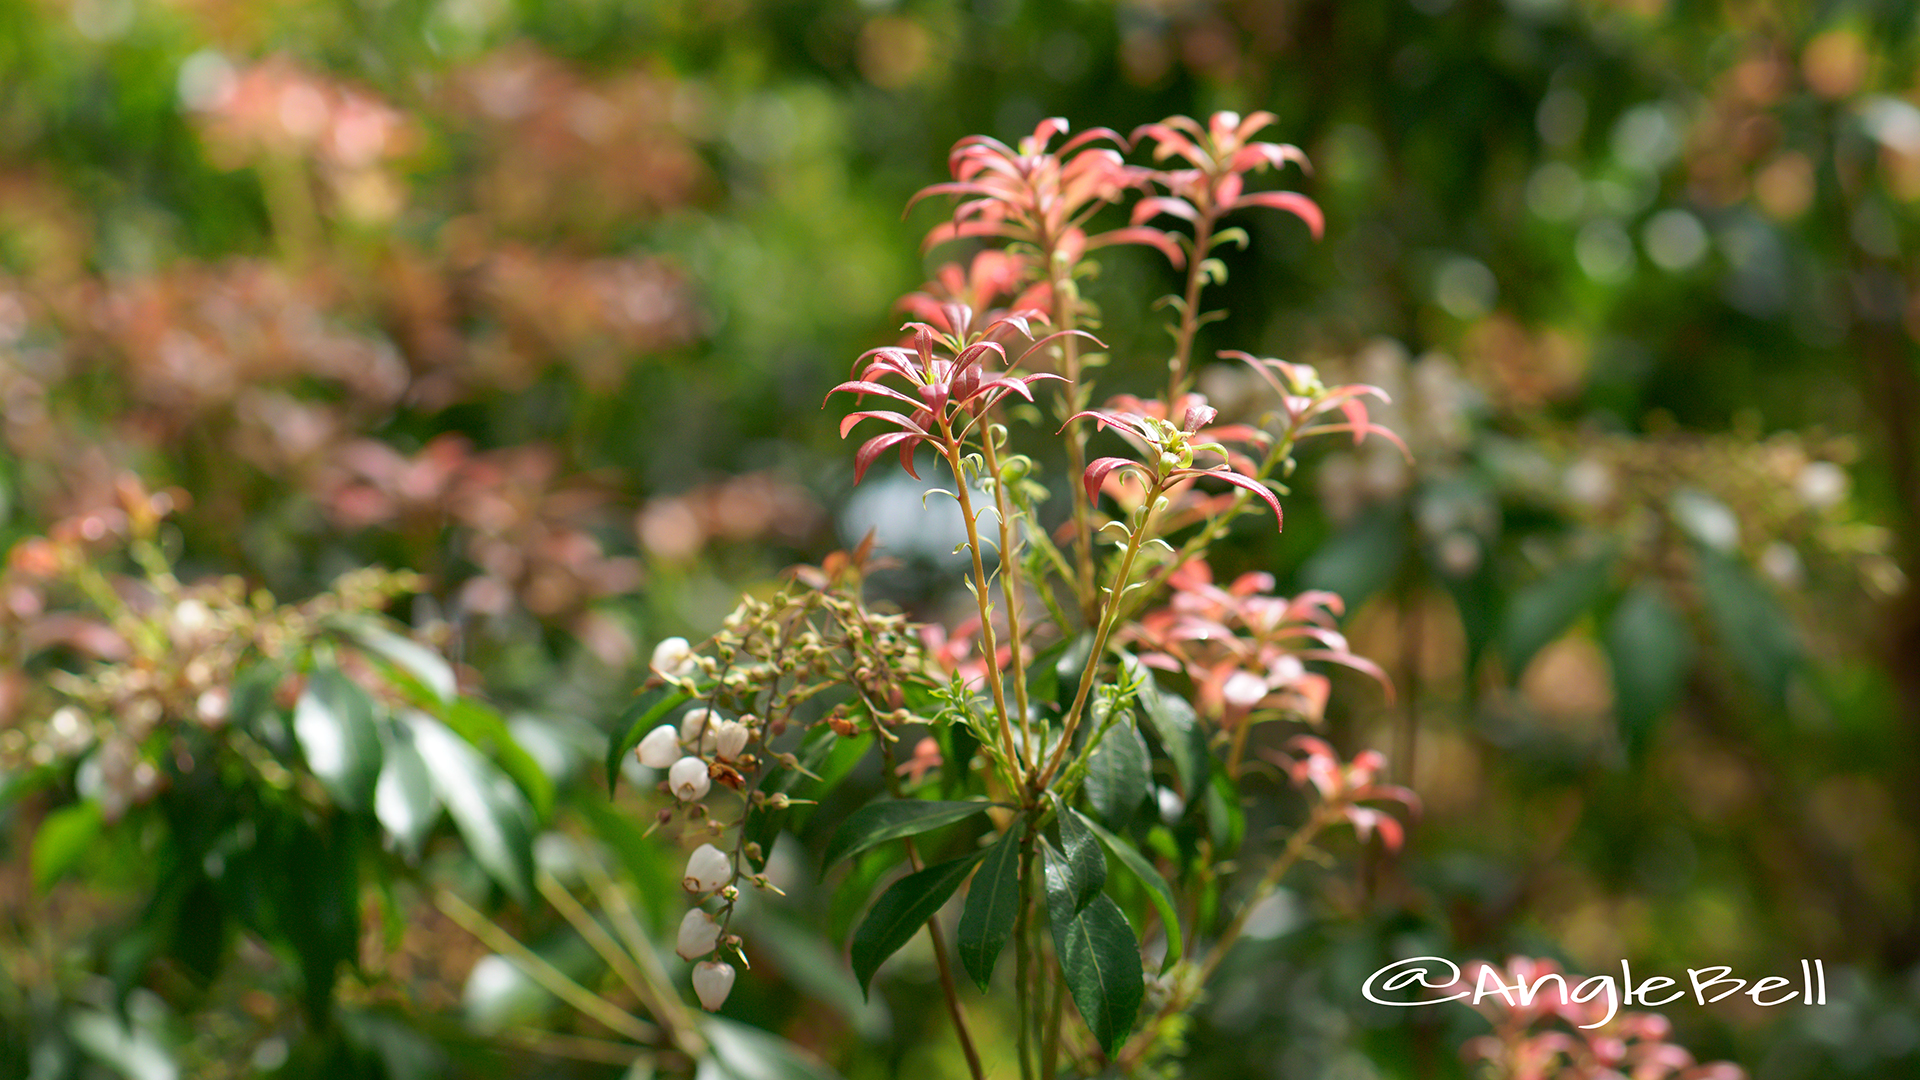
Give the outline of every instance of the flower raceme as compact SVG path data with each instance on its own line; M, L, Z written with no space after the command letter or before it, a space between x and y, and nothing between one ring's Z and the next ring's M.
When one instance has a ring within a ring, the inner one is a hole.
M1006 340L1031 339L1030 321L1045 321L1037 310L1009 313L974 333L972 311L964 304L947 305L947 325L964 328L948 334L927 323L911 323L912 345L878 347L860 356L866 367L857 379L840 384L828 392L883 397L907 406L912 411L862 410L847 414L840 427L843 439L861 419L879 419L901 429L869 438L855 453L856 483L881 453L897 448L905 471L918 478L912 459L915 448L928 441L945 450L957 450L980 414L1010 392L1032 402L1031 383L1044 380L1064 381L1062 376L1045 372L1019 376L989 372L984 363L992 357L1011 367ZM1031 342L1020 357L1068 335L1089 337L1084 331L1061 331ZM904 391L881 380L905 383Z
M1090 501L1095 499L1107 478L1118 470L1129 468L1144 471L1151 491L1159 495L1178 481L1204 477L1219 479L1261 497L1275 514L1277 532L1282 528L1283 512L1272 490L1257 479L1234 470L1227 448L1217 441L1195 443L1195 439L1218 416L1216 411L1192 394L1182 423L1179 427L1158 416L1090 409L1076 414L1067 422L1092 417L1100 429L1111 427L1125 435L1145 452L1146 463L1122 457L1101 457L1088 464L1081 479ZM1215 453L1223 459L1218 466L1203 468L1193 466L1196 452Z

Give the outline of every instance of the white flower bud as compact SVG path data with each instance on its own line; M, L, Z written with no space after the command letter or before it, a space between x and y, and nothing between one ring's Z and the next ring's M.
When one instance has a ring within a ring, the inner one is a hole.
M709 790L711 783L708 764L700 757L686 756L674 762L669 770L668 777L669 788L674 796L683 801L692 801L703 797Z
M650 768L661 769L669 767L681 756L677 729L672 724L663 724L652 730L637 746L637 757L640 763Z
M747 744L750 734L748 727L739 721L723 720L713 725L713 733L717 754L724 760L730 761L739 757Z
M697 747L696 753L709 754L715 751L715 728L719 718L710 708L698 707L687 712L681 719L679 728L680 740L691 749Z
M696 662L688 640L681 637L669 637L658 643L652 654L650 665L652 671L664 678L677 679L689 677L696 668Z
M703 894L717 890L732 878L732 864L725 852L710 844L703 844L691 854L682 882L687 891L697 894Z
M709 1011L716 1011L727 1001L737 975L731 965L723 962L708 961L697 964L692 975L693 987L703 1007Z
M721 929L720 924L709 914L698 907L688 911L679 928L676 952L682 959L691 960L712 953L717 944Z

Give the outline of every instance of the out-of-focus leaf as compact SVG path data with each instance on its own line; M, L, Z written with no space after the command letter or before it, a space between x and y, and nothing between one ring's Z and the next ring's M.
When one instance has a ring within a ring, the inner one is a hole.
M1055 688L1055 701L1064 713L1078 693L1079 686L1089 662L1093 641L1093 633L1084 631L1066 647L1054 662Z
M438 819L441 805L426 764L414 744L412 726L400 722L385 729L384 762L375 791L375 814L380 823L408 854L417 856L421 845Z
M1298 577L1303 588L1322 589L1337 593L1345 599L1349 610L1354 610L1368 597L1392 580L1404 555L1408 531L1398 505L1382 504L1362 512L1352 523L1321 546L1301 567Z
M1136 814L1151 784L1151 769L1149 751L1137 728L1134 716L1130 710L1123 718L1115 722L1094 749L1089 759L1085 783L1089 800L1101 819L1114 829L1125 829Z
M765 1031L716 1016L706 1016L702 1028L712 1053L700 1063L696 1080L841 1080L838 1074L819 1062L798 1046Z
M1144 997L1144 973L1136 935L1115 902L1102 893L1076 915L1065 915L1073 899L1068 893L1056 892L1050 878L1048 892L1049 917L1061 973L1085 1022L1103 1049L1111 1056L1130 1032Z
M412 677L443 703L452 703L457 693L457 679L451 666L444 657L410 638L389 629L372 617L342 617L337 622L341 630L358 645L387 660Z
M964 968L983 992L988 990L998 955L1011 937L1017 922L1020 895L1019 882L1020 841L1025 831L1025 820L1016 820L989 850L970 887L957 932L957 950Z
M1057 849L1050 844L1044 844L1046 885L1050 898L1056 895L1067 899L1071 906L1062 913L1069 915L1080 913L1105 886L1107 873L1105 857L1096 838L1080 816L1063 807L1058 818L1061 846Z
M1562 566L1515 594L1509 602L1503 622L1501 641L1509 679L1517 682L1536 653L1563 633L1605 593L1613 558L1612 553Z
M532 845L532 812L518 789L500 770L438 721L419 713L410 715L415 746L427 767L435 789L478 863L522 904L531 902L533 868Z
M655 726L659 724L672 710L689 700L691 696L683 689L668 686L657 688L639 697L626 708L615 724L605 762L608 778L610 797L616 788L623 760Z
M1797 632L1789 617L1768 590L1742 565L1717 553L1701 550L1695 568L1702 598L1718 636L1732 658L1771 705L1783 704L1789 680L1802 652Z
M1169 884L1141 852L1130 843L1089 819L1081 818L1083 822L1138 880L1146 887L1148 897L1159 913L1167 936L1167 953L1162 970L1177 962L1183 954L1183 934L1180 925L1176 898Z
M91 1009L78 1009L68 1019L68 1031L74 1042L91 1058L129 1080L179 1080L180 1070L169 1049L160 1038L157 1025L135 1023L131 1027L119 1017Z
M36 890L44 891L74 866L98 838L103 825L102 809L99 802L89 799L52 811L46 815L34 837L30 859L32 881Z
M1652 738L1656 724L1677 699L1694 659L1694 640L1682 614L1653 587L1642 583L1629 590L1614 610L1606 631L1606 644L1611 665L1621 740L1630 760L1639 760Z
M526 795L539 819L544 820L551 815L554 797L553 780L533 756L516 740L504 719L492 708L472 698L459 698L446 708L441 718L449 727L498 764Z
M896 882L879 896L854 934L851 945L852 968L864 994L869 992L872 977L883 962L908 941L934 916L964 881L983 854L976 853L912 873Z
M884 999L866 1000L837 947L812 928L773 905L761 905L735 914L735 927L745 926L740 932L775 962L785 980L808 999L827 1005L841 1014L862 1036L879 1040L889 1031L889 1013Z
M1246 823L1239 790L1222 770L1215 773L1205 792L1206 810L1212 840L1216 850L1222 853L1236 852L1245 835Z
M296 819L286 818L263 871L271 876L273 915L279 934L292 945L299 960L305 1004L310 1020L326 1023L333 1004L332 991L340 965L352 963L358 949L360 933L360 903L358 865L360 834L355 818L337 816L322 829Z
M998 804L983 802L952 802L908 800L879 800L855 811L844 820L829 841L822 857L822 872L842 859L890 840L915 835L970 817Z
M382 761L381 743L374 717L374 702L364 691L328 662L317 660L295 708L294 732L311 771L337 803L355 812L370 809Z

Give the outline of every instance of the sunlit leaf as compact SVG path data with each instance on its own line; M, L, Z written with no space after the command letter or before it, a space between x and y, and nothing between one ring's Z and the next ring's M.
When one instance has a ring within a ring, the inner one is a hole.
M881 964L909 940L934 916L964 881L983 854L976 853L912 873L894 883L875 901L853 936L851 947L852 968L864 994L869 991L872 978Z
M855 811L844 820L829 841L822 856L823 871L843 859L889 840L916 835L978 814L996 804L985 802L952 802L908 800L879 800Z
M294 730L309 769L338 804L355 811L370 810L382 760L381 744L374 718L374 703L368 694L330 664L317 660L294 711Z

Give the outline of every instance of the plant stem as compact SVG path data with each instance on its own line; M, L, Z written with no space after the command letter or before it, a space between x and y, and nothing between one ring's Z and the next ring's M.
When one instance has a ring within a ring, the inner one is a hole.
M993 488L999 522L1001 591L1007 608L1008 634L1011 645L1010 665L1022 745L1037 756L1038 752L1031 732L1021 618L1021 568L1016 545L1016 526L1005 481L1001 476L992 424L988 424L983 434L983 459L987 473L993 478Z
M973 1080L985 1080L984 1070L968 1026L952 972L952 965L936 913L927 920L926 926L933 949L942 990L957 1036ZM897 799L902 797L898 774L895 768L891 742L880 738L884 774L890 795ZM910 867L917 873L924 866L911 836L903 839Z
M1066 425L1068 461L1077 557L1075 589L1085 623L1093 623L1099 609L1099 598L1095 588L1092 503L1079 479L1085 470L1085 426L1080 420L1069 420ZM1049 247L1048 264L1055 268L1051 278L1052 308L1051 315L1056 332L1075 330L1074 287L1070 267L1058 267ZM1067 384L1063 391L1063 419L1080 411L1076 406L1082 393L1077 336L1068 333L1059 340Z
M1149 509L1136 528L1130 532L1127 546L1103 607L1094 641L1072 705L1065 718L1059 742L1045 769L1039 774L1032 787L1034 793L1044 790L1048 782L1059 769L1072 745L1073 737L1082 718L1107 644L1124 598L1135 561L1150 524L1151 508L1163 491L1164 480L1156 479L1143 504Z
M1029 828L1021 838L1019 882L1021 892L1019 916L1015 930L1016 973L1017 1052L1022 1080L1034 1080L1034 1069L1031 1057L1031 1032L1033 1021L1030 1011L1030 989L1032 958L1030 931L1033 920L1035 845L1033 828Z
M956 495L965 525L976 599L981 625L982 651L990 690L1009 768L1018 772L1021 757L1014 744L1014 738L997 659L997 641L991 617L990 589L981 554L981 543L960 451L961 447L946 419L942 417L939 424L944 438L943 451L956 483Z
M1170 364L1170 375L1166 402L1169 412L1168 419L1177 424L1181 420L1172 413L1175 403L1186 388L1193 344L1200 326L1200 314L1197 310L1205 278L1202 266L1208 255L1212 240L1211 236L1216 220L1214 214L1203 214L1196 224L1192 250L1190 254L1181 323L1176 338L1175 354Z

